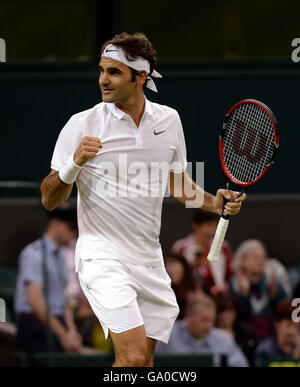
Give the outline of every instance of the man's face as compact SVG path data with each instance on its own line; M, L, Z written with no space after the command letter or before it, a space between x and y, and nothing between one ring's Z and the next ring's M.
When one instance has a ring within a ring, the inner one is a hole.
M78 232L72 228L70 226L67 222L63 221L57 220L56 225L56 234L60 245L68 245L72 240L78 236Z
M215 324L216 314L215 308L212 306L210 307L198 306L195 311L187 315L186 319L187 323L187 327L190 334L194 337L201 339L207 337L214 325Z
M257 246L250 250L247 255L243 258L243 266L248 272L253 274L260 275L263 273L265 267L266 253L265 249L262 247Z
M172 282L174 285L178 285L182 280L184 275L184 268L182 264L177 260L171 257L167 257L165 265L166 267L166 269L170 277Z
M217 316L217 326L220 328L226 329L228 328L232 328L236 318L236 311L233 309L226 309L224 310L219 312Z
M288 345L294 344L298 335L299 329L299 324L292 321L292 320L287 319L283 319L281 320L276 322L275 325L277 335L279 342L284 343Z
M192 226L197 238L201 243L202 247L206 250L208 250L209 249L215 234L218 222L214 220L213 220L202 223L201 225L194 223L193 222Z
M132 80L132 75L129 67L124 64L120 62L110 58L102 57L99 66L100 72L99 83L102 94L102 98L103 102L116 103L125 103L129 101L136 93L138 89L139 82L138 75L133 83Z

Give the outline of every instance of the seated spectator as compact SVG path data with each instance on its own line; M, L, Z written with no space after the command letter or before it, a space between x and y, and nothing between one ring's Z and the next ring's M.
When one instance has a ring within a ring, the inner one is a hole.
M218 291L227 290L227 285L233 273L231 265L232 256L230 247L228 242L224 241L220 255L221 256L218 262L211 262L206 259L216 230L219 219L218 215L198 209L194 211L191 221L193 232L185 238L179 240L173 245L172 250L175 253L181 254L185 257L189 264L193 266L198 279L202 287L208 293L216 294Z
M75 250L77 239L78 238L74 238L68 245L62 247L62 252L66 258L66 262L67 284L65 290L65 294L66 298L74 310L77 305L77 301L81 294L82 293L77 274L75 271Z
M78 298L76 313L76 325L81 336L83 340L83 345L87 347L91 347L98 350L102 352L113 352L113 346L111 340L106 340L104 332L98 320L92 310L88 301L82 292Z
M289 278L292 289L294 299L300 297L300 264L298 265L297 265L290 267L289 272Z
M68 244L77 234L77 225L76 212L66 204L48 213L48 219L45 233L42 238L30 244L23 249L20 255L15 302L15 310L18 315L17 322L18 327L17 338L17 344L19 348L28 353L48 351L47 332L47 297L49 310L49 324L52 336L52 351L58 351L77 352L81 345L81 338L77 331L74 323L72 310L66 301L65 288L67 283L65 261L65 257L62 251L62 247Z
M172 253L168 253L165 257L165 264L166 270L169 275L171 279L171 285L176 297L179 308L179 314L177 318L180 319L184 318L185 307L187 299L194 294L199 293L203 293L194 276L192 268L190 267L185 258L181 255Z
M300 298L300 280L299 282L293 291L293 298Z
M209 295L197 296L197 300L188 304L186 310L186 318L175 323L168 344L164 344L159 341L156 348L156 354L201 354L226 355L229 366L249 366L245 356L234 341L233 337L226 332L218 328L214 327L216 316L216 306L214 301Z
M238 312L236 299L230 291L218 293L214 298L217 306L217 310L216 327L222 329L228 333L232 336L247 358L250 365L253 366L255 365L254 358L255 349L256 345L256 341L255 334L251 326L245 322L241 321L238 317Z
M292 300L287 299L279 302L276 307L275 312L275 330L272 336L259 344L256 351L256 364L259 366L263 360L282 361L300 359L300 346L299 323L292 320L292 315L296 307L291 304Z
M260 340L267 338L272 334L273 326L273 310L278 301L287 298L287 294L283 286L275 277L274 273L267 278L265 274L266 258L266 250L263 244L257 240L246 240L237 249L234 260L234 265L237 271L231 281L230 286L237 300L240 314L242 320L248 322L253 327L257 339Z
M282 263L278 260L274 258L266 258L265 270L265 274L268 281L273 275L277 281L281 284L289 298L292 294L292 291L290 279L288 271Z
M289 273L283 264L278 260L274 258L268 258L266 254L264 269L264 273L268 282L273 276L281 284L285 291L285 292L290 297L292 293L291 282ZM233 264L233 268L234 272L239 271L240 267L241 257L246 249L252 248L250 246L257 247L266 252L266 248L264 244L260 240L256 239L250 239L243 242L240 246L241 248L238 249L235 254Z

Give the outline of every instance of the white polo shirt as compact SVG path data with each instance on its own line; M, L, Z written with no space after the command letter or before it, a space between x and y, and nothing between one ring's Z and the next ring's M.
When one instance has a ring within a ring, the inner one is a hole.
M51 169L59 170L73 154L84 136L100 137L102 147L94 158L88 160L79 173L76 180L78 191L78 218L79 236L76 248L76 270L77 272L80 259L116 259L130 263L148 266L157 266L163 264L163 259L159 236L160 232L162 204L167 182L157 171L159 163L172 164L170 170L178 174L186 169L186 149L182 125L177 111L169 107L150 102L146 98L145 110L138 129L130 116L119 109L112 103L100 103L88 110L73 115L61 131L55 147L51 163ZM158 189L153 193L148 190L154 186Z

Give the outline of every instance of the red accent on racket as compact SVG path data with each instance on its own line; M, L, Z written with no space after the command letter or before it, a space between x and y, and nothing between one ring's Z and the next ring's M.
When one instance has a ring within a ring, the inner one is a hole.
M221 165L225 176L225 185L228 190L230 181L243 187L238 197L249 187L261 179L270 169L274 163L279 145L279 133L277 121L273 113L266 105L259 101L252 99L248 99L239 102L232 106L226 115L223 123L223 127L219 139L219 153ZM209 260L214 261L218 260L220 251L225 235L230 217L224 214L224 208L228 200L224 199L223 213L220 219L212 245L208 257Z

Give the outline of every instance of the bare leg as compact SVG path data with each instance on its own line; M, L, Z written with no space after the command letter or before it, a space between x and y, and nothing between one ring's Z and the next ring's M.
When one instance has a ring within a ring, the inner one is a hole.
M147 351L145 367L153 367L153 357L156 344L156 340L151 338L147 337Z
M147 340L145 332L144 325L135 328L121 333L114 333L110 331L110 336L112 340L115 352L115 362L112 367L144 367L147 359Z

